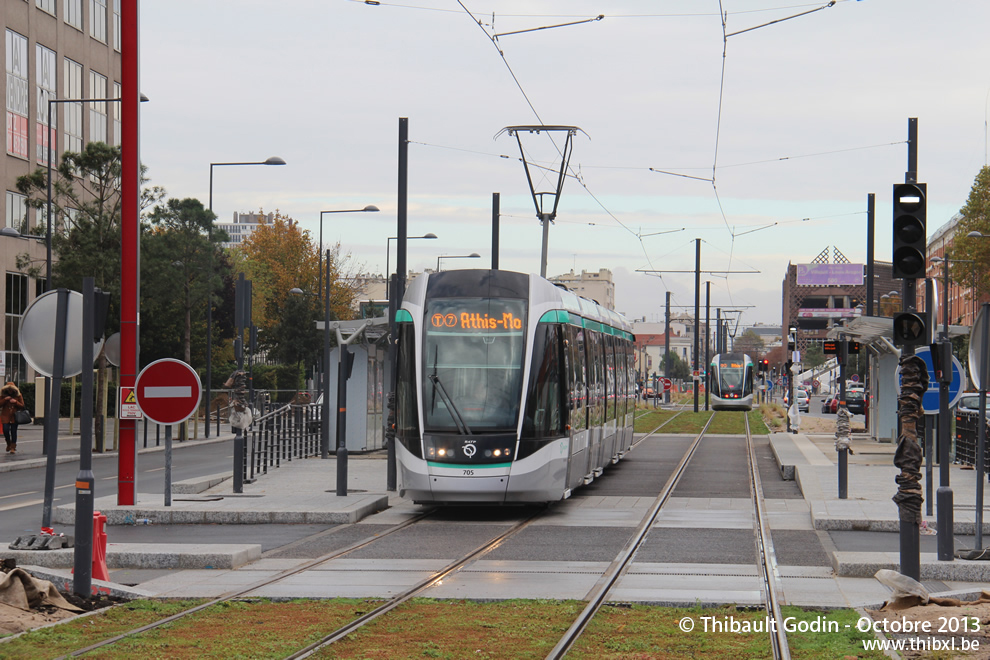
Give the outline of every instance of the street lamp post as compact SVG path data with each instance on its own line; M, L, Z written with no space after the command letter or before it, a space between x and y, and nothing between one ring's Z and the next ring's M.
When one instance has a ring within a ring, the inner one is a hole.
M368 205L361 209L330 210L320 211L319 260L318 276L319 280L318 285L318 291L323 292L323 281L322 283L323 271L323 214L364 212L380 212L379 208L373 205Z
M437 263L437 272L440 272L441 259L466 258L480 258L480 254L476 253L472 253L467 255L442 255L438 256Z
M390 282L390 241L399 239L397 237L387 237L386 269L385 273L386 281L386 299L391 299L390 290L389 292ZM438 239L438 236L432 233L428 233L422 236L410 237L406 237L407 240L418 239Z
M210 246L209 280L207 290L207 326L206 349L206 377L205 400L206 414L205 437L210 438L210 409L212 398L212 300L213 256L212 235L213 215L212 211L213 199L213 168L219 166L269 165L273 166L286 164L285 160L274 155L264 161L252 162L223 162L210 164L209 195L209 208L210 214L208 228L208 242Z

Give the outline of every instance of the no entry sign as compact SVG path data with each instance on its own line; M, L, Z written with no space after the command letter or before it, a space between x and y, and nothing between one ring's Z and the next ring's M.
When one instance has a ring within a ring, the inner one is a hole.
M137 402L145 417L154 422L167 425L181 423L190 417L198 408L201 395L201 383L197 373L188 365L182 361L166 358L150 363L139 374L135 385Z

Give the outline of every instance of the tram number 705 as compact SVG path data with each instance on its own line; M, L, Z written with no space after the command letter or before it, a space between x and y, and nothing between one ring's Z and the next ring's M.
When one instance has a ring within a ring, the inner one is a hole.
M473 476L474 474L474 470L472 469L464 469L463 471L463 475L466 476Z

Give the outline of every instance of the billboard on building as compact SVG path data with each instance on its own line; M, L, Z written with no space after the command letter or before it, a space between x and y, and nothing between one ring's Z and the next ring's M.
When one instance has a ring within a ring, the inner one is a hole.
M801 286L859 286L864 284L864 264L796 264L796 285Z
M862 315L862 308L800 308L797 313L798 318L854 318Z

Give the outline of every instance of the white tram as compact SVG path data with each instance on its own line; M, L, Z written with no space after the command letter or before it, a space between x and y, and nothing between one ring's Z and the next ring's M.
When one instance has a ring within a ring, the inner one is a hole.
M754 370L752 358L743 353L724 353L715 355L710 364L708 372L708 384L711 407L715 410L751 410L753 406L754 382Z
M566 499L574 488L591 482L606 466L619 460L632 444L635 393L633 337L630 324L620 315L567 291L538 276L498 270L453 270L419 276L412 282L397 313L396 445L400 496L424 503L536 503Z

